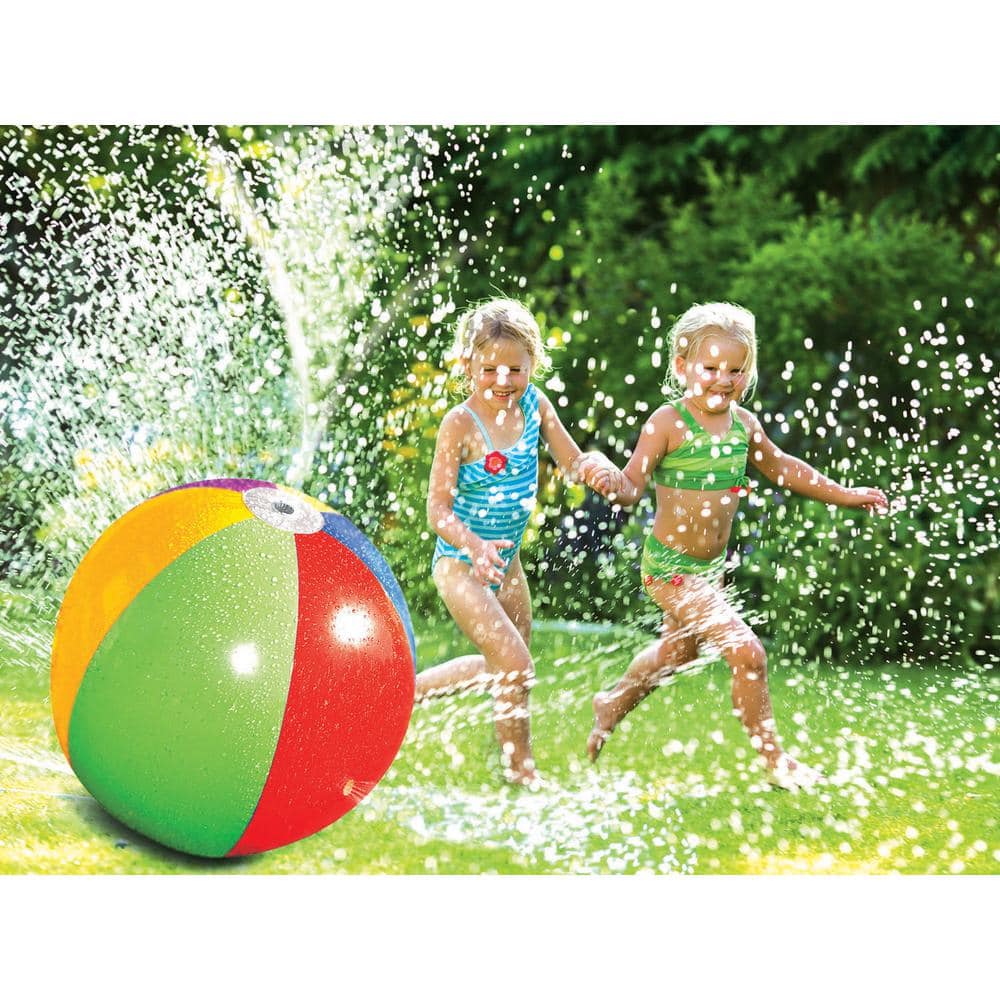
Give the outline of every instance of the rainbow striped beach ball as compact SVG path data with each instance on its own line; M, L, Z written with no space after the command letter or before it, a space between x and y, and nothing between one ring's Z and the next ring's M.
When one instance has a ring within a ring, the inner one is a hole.
M52 651L51 702L59 741L78 778L108 812L137 831L169 847L204 857L231 857L266 851L311 835L337 820L372 790L394 760L409 723L414 697L415 645L406 601L387 563L367 537L346 518L295 490L262 481L219 479L188 484L146 500L113 523L87 552L68 586L57 621Z

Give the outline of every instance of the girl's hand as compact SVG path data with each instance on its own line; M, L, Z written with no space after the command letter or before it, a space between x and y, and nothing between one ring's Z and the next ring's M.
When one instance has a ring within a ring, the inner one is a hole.
M479 539L478 544L470 548L470 557L474 574L477 580L485 586L493 584L502 584L504 578L503 571L505 564L499 549L514 547L514 543L509 540L488 540Z
M598 452L589 452L582 455L576 468L576 472L580 479L596 492L603 496L621 491L622 481L620 470L602 454Z
M849 489L849 496L841 505L846 507L863 509L870 513L889 513L889 504L885 494L881 489L870 487L857 487Z
M624 490L625 482L623 473L616 468L600 470L598 476L591 485L593 489L605 498L613 502L617 500Z

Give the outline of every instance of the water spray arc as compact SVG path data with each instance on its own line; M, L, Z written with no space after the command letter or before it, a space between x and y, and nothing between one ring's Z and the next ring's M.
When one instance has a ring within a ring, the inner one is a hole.
M291 366L298 389L302 424L299 445L292 458L284 478L289 485L300 488L311 466L316 447L323 431L323 421L314 419L317 411L313 401L310 371L311 354L301 321L301 302L281 256L276 250L271 229L266 218L255 210L248 197L238 171L232 164L230 155L216 144L210 144L208 153L210 165L221 175L222 181L213 188L223 210L236 220L244 237L260 256L271 293L281 312L291 359Z

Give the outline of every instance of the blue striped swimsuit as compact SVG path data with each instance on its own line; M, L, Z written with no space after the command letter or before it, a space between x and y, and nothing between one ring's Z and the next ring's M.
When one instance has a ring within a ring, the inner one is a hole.
M538 443L541 424L537 389L529 384L519 403L524 419L524 428L520 438L512 447L499 451L506 459L506 465L501 472L491 473L486 469L486 458L495 452L489 433L480 418L468 406L464 407L477 423L487 448L487 456L474 462L462 464L458 469L457 494L453 503L453 510L458 519L484 540L507 539L515 543L513 547L498 550L504 561L503 573L519 550L525 529L535 506L538 482ZM471 565L470 557L438 536L431 568L444 555ZM499 590L499 585L493 584L490 589Z

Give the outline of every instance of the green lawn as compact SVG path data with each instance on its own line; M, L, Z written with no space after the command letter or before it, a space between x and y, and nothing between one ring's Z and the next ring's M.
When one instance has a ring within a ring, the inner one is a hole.
M256 857L226 861L197 860L160 847L111 819L82 788L63 760L50 720L47 685L50 624L12 628L0 621L0 873L506 873L593 872L804 873L821 872L994 873L1000 871L996 734L998 676L975 670L771 663L772 697L786 749L824 770L830 781L818 792L794 794L768 789L741 728L730 714L727 672L721 662L681 677L643 703L611 738L596 768L584 756L592 692L612 684L643 636L622 631L571 632L557 625L539 624L533 646L539 679L533 695L535 754L549 787L537 792L505 787L500 778L487 700L471 694L416 708L407 738L387 777L354 811L326 830L302 842ZM420 636L421 666L467 650L456 634Z

